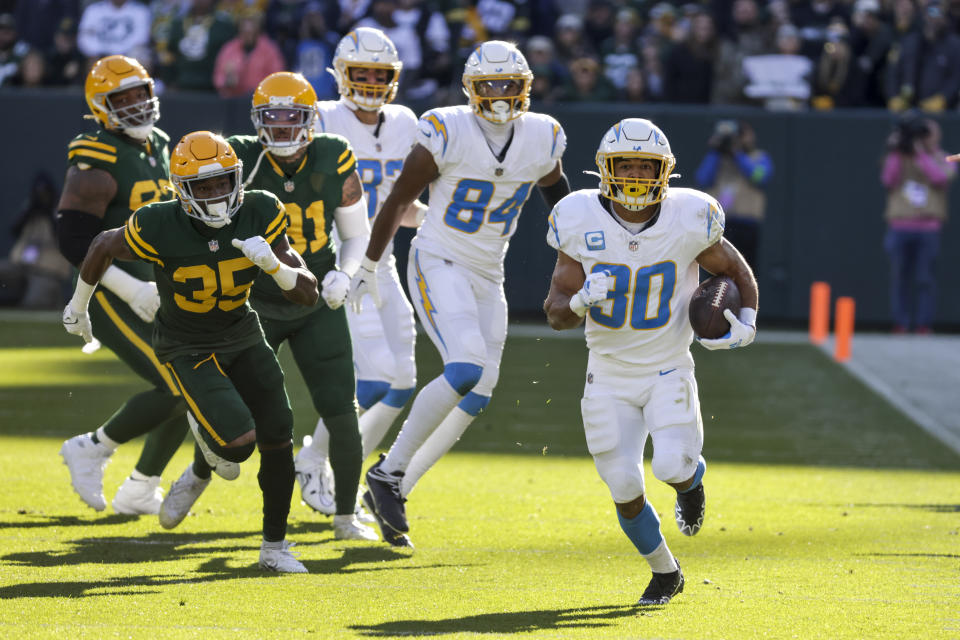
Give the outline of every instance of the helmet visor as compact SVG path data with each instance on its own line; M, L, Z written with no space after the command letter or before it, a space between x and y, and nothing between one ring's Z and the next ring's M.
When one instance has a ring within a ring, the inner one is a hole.
M254 109L253 117L260 141L272 151L283 150L295 151L309 142L315 113L312 107L294 105L285 107L267 106L261 106Z

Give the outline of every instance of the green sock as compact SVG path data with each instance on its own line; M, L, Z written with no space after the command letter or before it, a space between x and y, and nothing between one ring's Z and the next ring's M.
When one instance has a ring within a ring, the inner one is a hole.
M182 443L189 428L185 413L170 419L154 428L148 434L135 469L148 476L160 476L165 468Z
M104 432L110 439L118 443L124 443L151 431L160 424L183 412L185 408L184 402L182 398L157 389L153 389L136 394L131 397L103 424Z
M260 451L260 467L257 478L263 495L263 540L268 541L280 541L285 539L288 518L295 480L295 472L292 443L280 449Z
M330 434L329 457L336 489L336 511L339 516L355 513L357 489L359 485L362 461L362 445L356 412L330 418L324 417L324 422Z
M206 479L211 477L212 470L199 447L194 441L194 455L193 470L195 475L199 478Z

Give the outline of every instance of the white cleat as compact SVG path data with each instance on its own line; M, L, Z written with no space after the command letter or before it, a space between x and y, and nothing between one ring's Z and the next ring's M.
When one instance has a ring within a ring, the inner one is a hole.
M332 470L326 457L318 453L309 446L313 439L307 435L303 440L304 445L298 453L295 459L295 466L296 476L301 489L302 500L312 509L325 515L336 515L336 506L333 485L333 477Z
M379 537L373 529L361 523L355 514L347 515L334 515L333 522L334 538L337 540L353 540L378 541Z
M193 470L192 462L179 478L173 483L168 494L162 503L159 513L159 522L164 529L172 529L179 525L188 514L191 508L210 482L211 478L202 479L196 476Z
M366 525L371 525L376 523L374 516L367 512L364 508L360 499L358 497L357 507L355 515L358 521ZM361 485L359 493L361 494L366 491Z
M112 501L113 510L118 514L133 515L154 515L159 513L163 499L163 491L159 486L160 476L154 476L144 480L140 480L129 477L123 483Z
M306 567L296 558L300 554L289 550L295 543L284 540L279 542L271 542L263 541L261 546L259 560L259 567L265 570L286 573L308 573Z
M216 474L226 480L231 481L236 479L240 473L240 464L235 462L229 461L221 457L212 451L209 446L202 437L199 431L200 427L193 415L189 412L187 412L188 423L195 439L202 452L207 463Z
M59 452L69 470L73 489L87 505L98 511L103 511L107 505L103 492L103 476L105 468L113 452L106 446L92 441L92 432L72 437L64 442Z

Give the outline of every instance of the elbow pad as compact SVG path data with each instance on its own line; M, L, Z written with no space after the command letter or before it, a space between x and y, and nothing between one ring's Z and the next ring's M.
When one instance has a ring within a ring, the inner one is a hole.
M102 218L89 213L77 210L65 209L58 211L56 228L60 253L71 263L77 267L81 265L92 241L102 230L103 224Z
M553 184L548 186L538 186L541 194L547 204L551 211L557 203L564 197L570 193L570 187L566 174L561 174L559 180Z

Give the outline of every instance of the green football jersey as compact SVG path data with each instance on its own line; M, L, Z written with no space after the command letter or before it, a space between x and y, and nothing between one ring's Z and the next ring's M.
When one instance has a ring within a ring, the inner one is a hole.
M321 281L326 273L335 267L336 253L331 237L334 210L340 205L344 183L356 167L356 159L346 138L330 134L317 134L308 147L303 159L288 173L270 154L264 154L250 187L272 192L284 203L289 220L286 232L291 246L301 254L312 273ZM294 319L308 314L316 309L294 304L286 300L272 278L264 274L257 279L250 302L262 317L277 319ZM245 182L256 165L263 147L256 136L232 136L227 139L243 163Z
M260 234L272 247L283 239L287 226L287 215L283 206L272 194L261 191L245 191L243 203L229 225L217 230L185 214L179 200L154 203L139 209L130 217L124 229L124 239L130 250L138 259L152 264L161 302L155 322L153 341L156 354L164 362L180 355L244 349L264 338L256 315L247 303L251 287L261 270L231 244L234 238L243 240Z
M169 136L155 127L145 144L138 144L114 132L100 128L95 133L78 135L68 144L68 165L74 165L83 170L94 168L103 170L111 174L117 184L116 194L108 205L103 220L103 230L123 226L133 212L144 205L173 198L173 193L169 187ZM136 262L118 262L117 266L144 280L152 280L152 270L147 264Z

